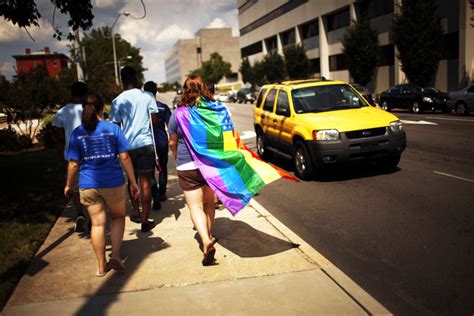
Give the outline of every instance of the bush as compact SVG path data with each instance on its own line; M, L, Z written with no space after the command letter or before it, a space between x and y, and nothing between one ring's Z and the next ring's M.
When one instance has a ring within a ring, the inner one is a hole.
M15 131L16 130L4 128L6 129L0 129L0 152L11 151L15 151L19 149L20 149L20 144L19 144L17 135Z
M18 138L18 141L20 148L25 149L23 148L28 148L32 147L32 141L29 137L24 135L20 135Z
M43 125L43 126L37 135L37 138L40 144L45 148L55 148L57 141L53 125L52 126L52 121L46 122Z

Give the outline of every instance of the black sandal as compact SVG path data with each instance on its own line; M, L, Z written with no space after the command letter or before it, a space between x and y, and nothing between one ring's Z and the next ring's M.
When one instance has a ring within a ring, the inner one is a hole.
M202 261L202 265L204 266L208 266L212 264L215 260L214 255L215 257L216 249L213 247L209 249L207 253L205 253L203 258Z

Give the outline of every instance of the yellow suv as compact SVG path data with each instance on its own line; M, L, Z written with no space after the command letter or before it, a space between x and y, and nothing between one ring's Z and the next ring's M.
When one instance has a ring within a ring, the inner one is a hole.
M365 160L375 160L389 168L396 167L406 146L406 136L399 119L392 114L372 106L351 86L344 81L310 80L289 81L265 85L261 89L254 110L254 125L257 136L257 154L264 159L271 153L276 152L293 160L296 175L302 179L310 179L316 170L337 165L348 164Z

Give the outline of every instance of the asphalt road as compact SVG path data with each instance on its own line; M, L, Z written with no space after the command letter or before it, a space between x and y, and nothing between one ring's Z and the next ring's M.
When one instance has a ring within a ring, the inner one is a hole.
M391 311L397 314L426 314L473 315L474 309L474 116L458 117L441 113L416 115L402 111L393 113L403 120L409 146L404 153L398 169L389 172L378 169L371 165L339 170L312 181L295 183L287 180L280 180L264 188L256 199L276 217L320 252ZM229 104L235 126L249 147L255 151L255 140L253 132L252 105ZM291 162L276 156L271 162L293 173Z

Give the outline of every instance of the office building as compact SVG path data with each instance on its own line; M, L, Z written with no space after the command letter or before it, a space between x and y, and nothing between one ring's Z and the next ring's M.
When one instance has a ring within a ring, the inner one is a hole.
M186 77L190 72L201 67L203 61L209 60L211 54L215 52L219 53L223 58L223 60L231 64L231 70L233 74L230 78L225 78L220 82L231 82L239 80L238 70L240 66L240 60L239 38L232 36L231 28L205 28L198 31L195 38L191 39L184 39L177 41L173 47L165 56L165 61L166 81L169 83L178 82L182 85Z
M379 54L379 63L369 88L376 92L380 92L397 83L404 83L406 79L401 69L391 34L392 21L400 0L369 0L365 1L337 0L328 1L310 0L238 0L241 58L248 57L251 63L260 59L269 52L277 52L281 55L286 47L297 44L304 44L314 74L337 80L351 81L342 53L343 49L341 39L352 20L358 20L362 11L367 14L371 24L378 34ZM445 33L446 44L438 69L435 86L444 91L457 90L467 77L474 78L474 38L473 15L470 0L437 0L437 13L441 18Z

